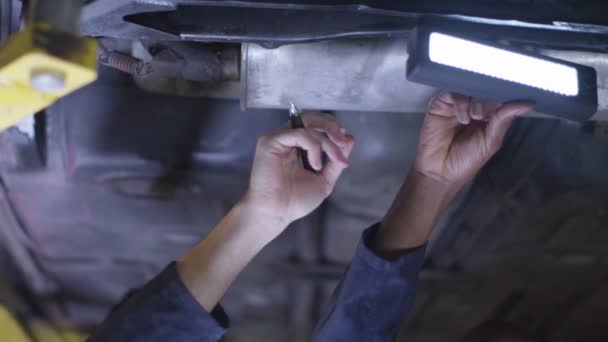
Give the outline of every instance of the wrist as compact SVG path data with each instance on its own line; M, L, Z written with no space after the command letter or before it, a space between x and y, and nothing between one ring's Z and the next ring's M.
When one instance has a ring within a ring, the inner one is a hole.
M423 188L441 197L454 197L465 185L467 181L454 180L436 172L430 172L421 168L415 162L408 176L406 182L412 187L419 188Z
M246 227L258 227L256 233L259 234L260 238L267 240L267 243L271 241L284 231L291 222L284 216L268 210L257 201L246 194L244 197L239 200L232 210L238 212L238 214L242 216L244 220L251 223L255 222L259 224L243 225Z
M437 220L458 192L460 188L453 183L445 182L441 179L424 174L412 169L384 219L375 239L373 246L374 250L381 255L388 257L392 257L410 249L418 247L426 243Z
M413 169L409 174L406 180L406 187L408 191L417 194L417 196L429 197L433 197L436 202L450 202L463 187L460 183L448 180L440 176L426 174L426 173Z

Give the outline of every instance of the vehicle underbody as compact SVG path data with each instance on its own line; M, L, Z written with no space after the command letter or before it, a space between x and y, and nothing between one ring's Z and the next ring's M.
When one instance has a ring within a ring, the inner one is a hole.
M608 280L606 274L608 230L608 125L608 3L596 1L477 1L305 0L264 1L93 0L84 5L80 33L96 38L101 45L99 80L0 135L0 254L6 255L0 269L8 286L0 292L0 298L24 316L39 315L59 324L86 330L93 328L130 288L137 288L198 242L246 190L256 137L285 123L289 100L304 109L332 111L358 140L351 163L331 197L312 215L296 223L249 266L222 301L234 323L227 341L307 341L323 306L350 259L362 231L383 217L415 157L418 134L427 101L438 90L405 81L408 35L421 18L456 21L455 28L475 38L535 51L595 67L598 73L599 112L587 123L578 124L536 113L516 121L501 150L451 206L437 226L430 241L414 311L403 324L403 341L456 341L483 322L498 322L546 341L604 341L608 336L603 320L608 307ZM20 21L14 17L19 1L0 1L0 26L12 19L8 28L0 28L0 38Z

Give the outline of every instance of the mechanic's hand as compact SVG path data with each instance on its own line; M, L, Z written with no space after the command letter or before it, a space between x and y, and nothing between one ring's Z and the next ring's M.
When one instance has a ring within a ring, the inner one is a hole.
M459 188L471 180L493 155L500 149L504 137L515 118L532 110L532 105L525 103L498 104L498 103L480 100L449 92L442 92L433 98L430 102L427 114L422 128L418 152L414 167L417 172L440 181L449 186Z
M333 116L321 113L305 113L301 116L307 128L303 129L284 128L273 133L260 137L258 141L253 166L249 189L245 199L266 217L275 218L282 221L285 226L294 221L307 215L320 205L330 194L343 170L348 167L348 159L354 145L354 138L346 133L346 129L336 121ZM298 147L303 149L307 152L309 162L314 169L319 170L318 174L304 169L300 164L297 152ZM330 161L323 167L322 155L324 151Z

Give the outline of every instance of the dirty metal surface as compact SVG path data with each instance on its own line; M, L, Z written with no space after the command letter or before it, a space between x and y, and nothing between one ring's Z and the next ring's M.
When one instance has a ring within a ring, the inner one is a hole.
M153 41L168 40L185 40L233 42L255 42L270 47L286 44L340 38L404 36L410 31L420 17L425 15L456 16L470 20L485 18L507 28L514 28L532 32L545 32L527 43L571 44L597 49L608 46L604 37L608 23L605 17L598 14L606 10L605 2L593 0L575 2L564 0L556 0L540 3L532 1L463 1L441 0L418 2L397 2L389 0L327 1L305 0L273 1L217 1L199 0L191 1L169 0L97 0L84 7L82 29L84 35ZM534 34L519 34L527 40Z

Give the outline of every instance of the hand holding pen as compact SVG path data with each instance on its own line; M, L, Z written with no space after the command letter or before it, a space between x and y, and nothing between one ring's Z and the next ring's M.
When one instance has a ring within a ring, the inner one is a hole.
M337 122L335 117L321 113L304 113L301 120L307 127L294 129L289 127L285 127L269 134L263 135L258 139L250 184L246 198L256 204L256 209L282 220L292 221L305 215L317 206L331 193L339 176L349 165L348 159L354 145L354 138L347 134L343 126ZM297 153L298 149L306 150L307 154L307 162L316 172L312 172L303 168L302 163ZM323 165L323 152L327 155L328 161Z

